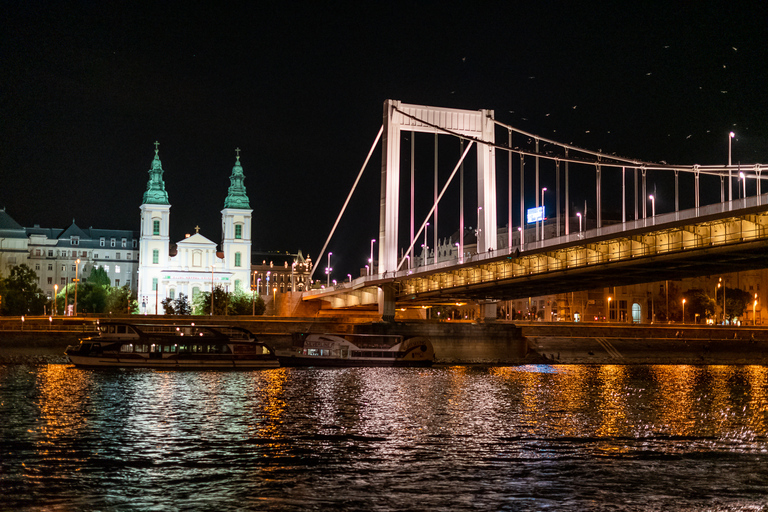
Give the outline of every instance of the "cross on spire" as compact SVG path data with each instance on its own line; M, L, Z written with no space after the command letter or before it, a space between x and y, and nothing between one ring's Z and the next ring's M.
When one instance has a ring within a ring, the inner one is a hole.
M154 142L156 154L160 151L158 149L159 143L159 142L157 141Z
M240 155L240 151L241 151L239 147L237 149L236 147L237 159L239 162Z
M200 228L199 226L195 226L195 228L194 228L196 232L196 234L199 233Z

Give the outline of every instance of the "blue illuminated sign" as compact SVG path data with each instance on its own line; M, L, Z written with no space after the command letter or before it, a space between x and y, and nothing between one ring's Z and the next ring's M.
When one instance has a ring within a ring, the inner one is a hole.
M530 224L545 220L545 209L544 205L539 207L531 208L527 210L527 223Z

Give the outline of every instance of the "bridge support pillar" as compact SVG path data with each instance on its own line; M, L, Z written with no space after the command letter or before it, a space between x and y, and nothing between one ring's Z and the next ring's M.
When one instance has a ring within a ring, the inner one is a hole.
M395 288L394 283L386 283L388 284L383 284L379 287L378 296L378 312L384 322L393 322L395 317L396 302L395 297Z
M497 302L488 302L482 301L479 302L480 314L480 320L483 322L492 322L496 321L497 317Z

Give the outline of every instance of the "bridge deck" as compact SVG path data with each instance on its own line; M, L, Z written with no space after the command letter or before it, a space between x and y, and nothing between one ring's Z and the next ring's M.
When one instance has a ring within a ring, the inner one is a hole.
M314 290L305 294L303 300L326 299L338 308L375 304L378 299L378 286L390 283L395 285L398 303L430 303L463 300L506 300L588 289L597 286L615 286L768 267L768 194L756 196L609 226L526 244L523 251L508 248L475 255L460 262L455 260L398 272L394 274L364 277L329 290Z

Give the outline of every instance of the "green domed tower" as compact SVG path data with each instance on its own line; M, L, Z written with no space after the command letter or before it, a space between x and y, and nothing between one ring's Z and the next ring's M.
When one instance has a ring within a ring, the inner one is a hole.
M230 178L230 184L222 213L222 249L226 266L229 271L233 273L234 289L229 291L242 292L247 291L250 283L251 253L251 238L252 212L243 182L245 177L240 162L239 149L238 147L236 159Z

